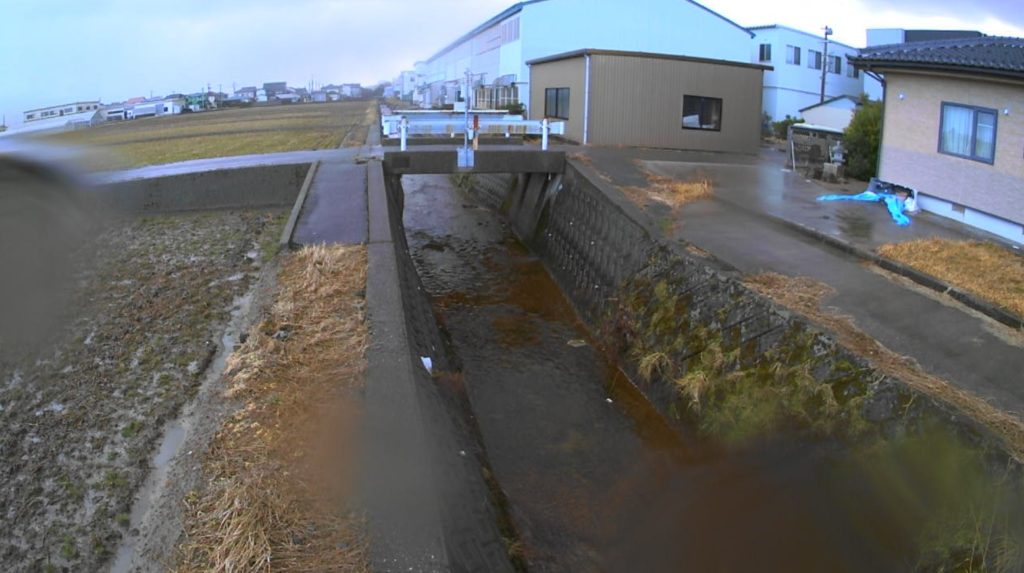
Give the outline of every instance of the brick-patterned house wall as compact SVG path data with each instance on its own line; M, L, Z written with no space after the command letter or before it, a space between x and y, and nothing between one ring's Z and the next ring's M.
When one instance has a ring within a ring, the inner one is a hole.
M879 175L881 179L906 185L926 194L1024 225L1024 82L1011 83L984 79L889 71L886 75L886 99ZM990 164L938 152L941 109L942 102L997 109L997 135L994 164Z

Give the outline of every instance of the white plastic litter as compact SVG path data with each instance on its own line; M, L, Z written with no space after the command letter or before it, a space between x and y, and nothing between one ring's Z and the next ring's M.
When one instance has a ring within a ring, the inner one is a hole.
M421 361L423 365L428 372L429 373L433 374L432 365L432 361L430 357L421 357Z

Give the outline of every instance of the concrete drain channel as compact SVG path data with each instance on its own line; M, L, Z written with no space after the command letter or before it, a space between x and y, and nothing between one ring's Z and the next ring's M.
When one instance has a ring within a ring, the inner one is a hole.
M406 319L418 373L417 393L428 438L439 525L443 533L441 556L425 567L454 570L611 571L728 570L765 569L765 564L784 564L792 570L819 569L852 570L901 568L915 549L904 523L877 522L885 496L852 483L857 473L833 472L835 444L770 442L737 451L716 445L666 418L622 372L591 335L541 261L515 238L512 223L476 192L458 187L445 175L406 175L391 180L391 200L403 215L395 239L408 261L398 263L407 300ZM377 569L396 569L413 562L394 558L400 548L375 546Z

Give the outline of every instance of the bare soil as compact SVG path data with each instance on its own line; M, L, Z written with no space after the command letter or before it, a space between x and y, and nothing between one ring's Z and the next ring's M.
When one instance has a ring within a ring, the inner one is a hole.
M25 349L8 340L0 342L0 453L0 470L0 569L7 571L96 571L106 566L131 523L132 501L150 471L151 455L167 424L194 395L213 357L233 307L249 289L263 262L262 245L273 245L286 213L245 211L171 215L125 221L113 225L78 252L73 296L60 329L45 344Z

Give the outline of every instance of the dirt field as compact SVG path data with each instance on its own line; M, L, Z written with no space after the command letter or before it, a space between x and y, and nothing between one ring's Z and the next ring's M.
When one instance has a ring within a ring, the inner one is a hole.
M76 290L60 331L43 347L18 352L0 342L0 468L0 571L93 571L109 560L129 527L133 496L149 472L152 455L167 423L194 395L217 347L226 322L244 297L277 238L286 213L248 211L161 216L117 223L77 253Z
M288 151L321 149L363 145L376 103L368 100L336 103L278 105L185 114L106 123L92 128L46 136L46 141L83 146L100 153L91 166L97 169L116 169L205 158Z

